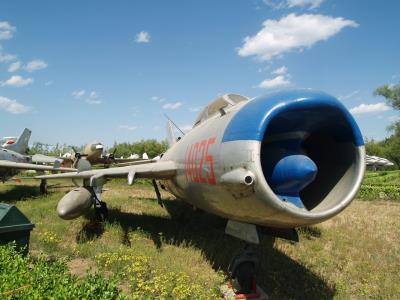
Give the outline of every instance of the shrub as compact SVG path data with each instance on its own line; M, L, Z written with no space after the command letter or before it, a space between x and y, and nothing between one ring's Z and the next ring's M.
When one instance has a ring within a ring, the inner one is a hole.
M3 299L99 299L122 299L118 291L116 284L116 280L112 278L106 279L99 274L89 275L81 279L69 273L67 266L64 260L58 259L51 261L46 260L44 257L34 258L30 256L24 257L16 251L15 244L10 244L5 246L0 246L0 298Z
M373 185L363 184L360 189L358 196L360 198L364 200L373 200L377 199L386 200L399 201L400 199L400 187L397 185Z

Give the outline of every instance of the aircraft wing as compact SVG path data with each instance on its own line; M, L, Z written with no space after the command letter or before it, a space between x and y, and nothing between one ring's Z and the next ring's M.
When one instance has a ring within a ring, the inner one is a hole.
M35 163L42 163L47 164L62 163L63 161L63 159L40 154L34 154L36 155L32 155L32 162Z
M4 160L0 160L0 168L19 169L26 170L47 171L58 171L73 172L77 170L73 168L67 168L50 166L33 164L29 163L25 163L13 162Z
M118 162L112 164L112 165L116 167L120 167L136 165L144 164L153 163L157 162L159 160L151 159L132 159L131 161L121 162L116 161Z
M148 159L127 159L115 158L101 157L97 159L96 159L94 163L94 164L98 165L100 164L116 166L126 166L138 163L142 163L143 162L148 161Z
M99 169L77 172L72 172L68 173L37 176L34 178L39 179L46 179L65 178L78 179L101 178L111 178L126 177L131 178L132 182L135 177L141 178L162 179L167 179L173 177L176 173L177 168L174 162L170 161L160 161L152 163L146 163L135 165L123 167L116 167L104 169Z

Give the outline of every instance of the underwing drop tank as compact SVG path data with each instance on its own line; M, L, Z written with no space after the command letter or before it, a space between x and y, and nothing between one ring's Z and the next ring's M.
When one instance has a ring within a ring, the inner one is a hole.
M77 187L65 195L59 202L57 206L57 212L59 217L63 219L68 220L75 219L83 214L92 206L93 202L93 196L91 192L87 188L83 187Z

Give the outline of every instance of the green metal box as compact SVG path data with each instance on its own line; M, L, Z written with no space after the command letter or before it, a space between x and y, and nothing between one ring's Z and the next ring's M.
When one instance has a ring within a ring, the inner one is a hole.
M11 205L0 203L0 246L14 241L16 242L17 249L26 255L29 249L29 245L30 233L34 226L30 221L15 205Z

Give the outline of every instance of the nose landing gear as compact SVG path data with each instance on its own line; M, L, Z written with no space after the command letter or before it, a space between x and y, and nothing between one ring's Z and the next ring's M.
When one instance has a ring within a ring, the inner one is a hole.
M231 285L236 295L235 299L245 299L258 298L261 296L257 292L256 273L259 266L259 261L255 252L250 244L246 244L244 249L242 253L237 256L233 258L230 268L231 278Z
M48 190L47 180L46 179L42 179L40 185L39 190L41 195L47 194Z
M259 268L259 260L253 246L259 244L259 240L256 225L229 220L225 229L225 233L240 239L246 242L245 246L241 253L233 258L229 267L229 271L231 275L231 279L229 283L221 288L221 291L225 299L267 299L267 295L257 286L256 275Z

